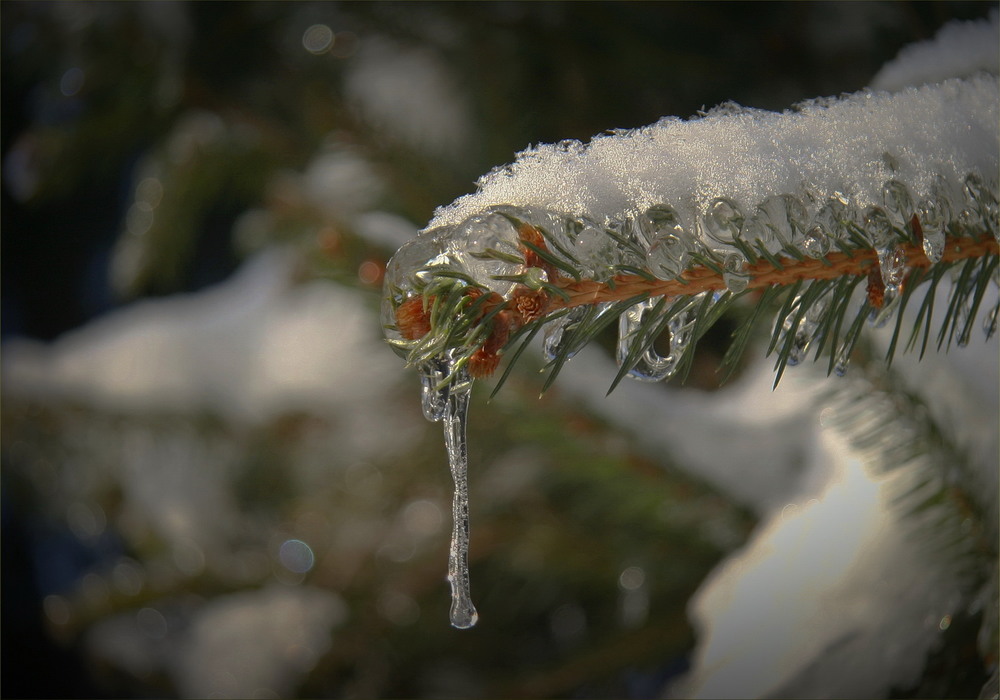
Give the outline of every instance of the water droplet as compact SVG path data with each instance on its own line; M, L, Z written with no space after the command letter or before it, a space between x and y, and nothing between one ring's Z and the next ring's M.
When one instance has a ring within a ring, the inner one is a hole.
M735 252L725 255L723 262L724 273L723 278L724 282L729 290L735 294L744 291L748 286L750 279L750 275L747 271L747 261L741 254Z
M464 369L458 373L451 386L444 418L444 432L449 464L454 484L453 505L453 530L449 553L448 579L451 587L452 603L450 615L451 624L458 629L470 628L476 624L479 617L471 598L468 560L469 538L469 502L467 472L468 468L467 421L469 402L473 381Z
M739 235L744 222L744 217L738 205L730 199L720 197L713 200L708 204L704 217L704 227L706 234L714 240L725 245L731 245Z

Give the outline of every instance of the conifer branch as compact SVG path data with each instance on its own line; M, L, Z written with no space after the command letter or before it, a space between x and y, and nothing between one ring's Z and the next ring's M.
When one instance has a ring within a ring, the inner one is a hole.
M616 275L610 284L588 279L578 281L562 278L554 284L565 292L567 297L553 299L548 306L550 311L584 305L619 301L642 295L652 297L663 296L694 295L702 292L727 290L727 286L721 274L705 266L699 266L686 271L680 276L683 281L651 279L637 275ZM872 266L878 264L878 255L873 249L832 253L820 259L789 260L779 268L767 260L761 260L745 270L750 278L746 289L762 289L773 285L784 286L800 280L822 280L854 275L867 275ZM939 262L948 262L999 254L1000 246L995 238L951 238ZM910 268L927 268L935 264L923 253L923 248L911 243L904 243L900 246Z

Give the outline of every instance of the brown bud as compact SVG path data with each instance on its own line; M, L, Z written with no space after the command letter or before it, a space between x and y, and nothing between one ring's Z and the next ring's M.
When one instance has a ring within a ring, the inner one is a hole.
M409 297L396 308L396 325L402 337L409 340L419 339L430 331L430 315L424 307L423 297ZM433 304L433 296L428 302Z
M517 286L514 291L510 301L512 309L518 318L520 326L533 322L544 315L548 307L550 298L544 290L533 290L523 286Z
M499 365L500 357L500 351L506 343L509 338L511 326L513 321L511 311L504 310L498 313L493 319L491 332L484 343L470 358L468 367L470 375L475 378L484 378L493 374Z
M885 285L882 276L879 264L877 262L869 268L868 273L867 290L868 300L871 306L876 309L881 309L884 303Z

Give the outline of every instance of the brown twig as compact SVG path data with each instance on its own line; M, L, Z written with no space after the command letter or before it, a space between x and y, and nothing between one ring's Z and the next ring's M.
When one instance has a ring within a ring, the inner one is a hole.
M646 293L652 297L663 296L693 295L705 291L726 289L726 285L721 275L706 267L697 267L682 273L683 281L671 280L649 280L636 275L616 275L613 280L613 285L586 279L577 281L562 276L554 283L568 294L568 299L553 298L547 310L551 311L596 303L620 301ZM748 289L791 284L801 279L829 279L849 275L867 274L870 267L878 262L875 250L860 250L851 254L838 252L827 255L825 259L783 260L783 269L779 269L764 259L746 268L745 273L749 275ZM1000 253L1000 248L995 238L962 238L950 238L942 256L942 261L952 261ZM910 243L902 243L902 248L910 267L928 267L933 264L924 254L922 248Z

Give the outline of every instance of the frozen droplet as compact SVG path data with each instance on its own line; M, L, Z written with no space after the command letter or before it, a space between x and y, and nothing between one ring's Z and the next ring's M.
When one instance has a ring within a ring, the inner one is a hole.
M628 372L628 376L636 380L652 382L668 379L675 373L682 357L690 342L695 319L690 306L673 315L667 323L667 329L669 333L669 353L666 357L659 355L651 346L642 353L635 364ZM634 343L649 341L648 337L641 332L641 325L645 323L659 324L659 319L647 319L646 315L656 306L656 300L651 299L635 305L621 314L619 318L619 337L615 356L620 367L625 362L632 349ZM703 295L698 295L692 299L692 305L696 305Z
M801 249L807 255L813 258L821 258L829 253L831 246L831 242L829 237L818 224L809 230L804 237L801 243Z
M671 205L661 204L647 209L639 219L639 227L648 245L646 264L651 273L661 279L673 279L680 275L688 266L691 253L697 249L697 244L692 234L685 227L677 211Z
M569 344L572 339L572 333L587 316L594 318L604 314L611 305L610 303L602 303L589 307L585 306L575 307L563 316L546 323L543 332L542 348L545 359L551 361L560 356L564 356L568 359L573 357L580 348L570 348Z
M739 235L741 240L754 247L762 246L772 253L781 247L779 240L776 235L766 216L758 211L745 219Z
M769 227L773 234L782 246L794 243L803 235L808 221L808 213L801 201L795 196L788 194L770 196L758 206L756 214L763 224Z
M856 222L856 213L848 198L839 192L835 192L817 211L812 221L811 231L818 227L822 233L832 239L836 239L844 237L849 226Z
M536 267L530 267L525 270L522 276L522 283L529 288L537 290L549 281L547 273L543 269Z
M847 373L850 361L850 353L846 351L846 348L842 348L838 354L837 359L834 365L833 372L837 377L844 377Z
M1000 236L1000 228L998 228L998 212L999 212L996 183L992 182L988 184L977 173L970 173L963 182L963 188L966 200L969 204L968 210L973 214L974 224L985 227L996 236Z
M464 629L474 626L479 617L471 598L468 558L469 540L469 502L467 472L468 468L467 421L469 402L473 381L464 369L458 372L451 385L444 417L444 435L450 468L454 484L453 505L453 530L449 553L448 579L451 587L452 602L450 616L451 624L457 628Z
M515 283L511 281L493 279L497 276L509 276L518 274L522 266L518 232L511 220L498 211L492 211L487 213L470 217L453 229L447 243L447 249L453 258L460 259L466 271L480 284L503 296L510 292Z
M440 228L424 232L401 246L387 263L383 286L383 293L380 317L384 333L387 339L398 340L402 337L396 327L396 309L413 291L419 283L418 273L432 261L440 259L443 249L442 235L446 230ZM407 352L395 346L391 347L400 356L405 357Z
M864 226L866 235L870 243L876 250L888 248L894 242L895 236L890 219L886 213L881 207L873 206L866 209L864 220Z
M940 261L944 251L947 228L953 217L951 203L952 196L950 187L945 179L940 175L936 175L932 182L928 197L922 200L916 209L922 235L922 248L925 255L930 261L935 263Z
M872 325L877 328L883 327L894 316L896 309L899 304L901 291L908 271L907 260L904 250L901 246L895 245L888 248L880 248L876 250L878 257L879 269L883 286L883 301L881 307L873 310L869 320Z
M616 357L619 367L625 362L635 342L643 342L650 339L642 334L643 325L657 324L659 316L653 317L654 307L662 300L656 299L647 299L632 306L619 316L619 335L616 351ZM650 347L642 353L635 364L628 372L628 376L636 380L653 382L663 380L671 373L673 366L669 358L662 357L653 348L650 341Z
M886 289L886 294L895 294L899 292L903 284L908 269L906 264L907 260L904 249L900 246L894 246L890 248L878 251L878 257L882 279Z
M883 298L883 304L881 308L873 310L869 318L870 325L875 328L881 328L888 324L894 316L900 303L902 297L897 293L891 293L887 289Z
M782 330L782 338L787 338L788 333L793 333L792 340L786 362L788 366L796 366L806 359L810 345L813 341L828 307L829 303L827 295L823 295L818 299L813 300L796 324L795 319L798 315L803 295L799 294L792 303L791 310L784 320Z
M898 180L892 179L883 184L882 194L885 210L892 220L894 225L901 228L907 223L914 212L913 202L909 192L905 185Z
M616 241L597 223L583 217L565 220L565 231L567 236L572 243L571 253L584 267L588 275L594 279L601 280L613 274L613 267L621 255Z
M922 239L921 243L924 254L932 263L939 262L942 258L945 246L945 230L946 222L942 216L940 207L934 202L926 200L921 203L918 216L921 226Z
M729 290L735 294L744 291L748 286L750 279L750 275L747 269L747 261L740 253L733 252L725 255L722 265L724 269L723 280Z
M709 237L718 242L725 245L731 245L739 235L744 222L744 216L738 205L729 199L722 196L711 201L707 206L704 217L704 230Z

